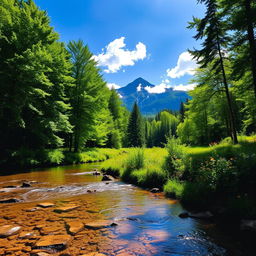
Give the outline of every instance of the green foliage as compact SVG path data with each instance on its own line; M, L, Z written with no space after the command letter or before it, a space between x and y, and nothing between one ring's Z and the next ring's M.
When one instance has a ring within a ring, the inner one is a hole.
M151 147L155 146L162 147L167 141L168 137L176 135L176 130L179 122L177 118L172 114L167 111L162 111L151 121L146 121L145 126L145 131L147 146Z
M70 103L72 108L70 117L71 123L74 127L74 131L71 139L70 140L70 148L74 147L74 151L76 152L80 151L88 140L92 138L95 139L95 136L90 135L97 133L99 144L102 144L107 139L108 129L108 119L105 120L107 108L106 94L108 94L108 90L105 82L100 74L100 71L97 67L95 62L92 57L93 56L88 47L80 40L76 42L74 41L69 42L68 49L70 53L73 66L72 75L75 81L75 85L68 90L68 95L70 99ZM101 129L97 129L97 125L101 125ZM105 131L99 137L99 132ZM103 137L103 142L101 142L101 137Z
M39 10L33 1L22 1L18 4L13 0L3 0L0 4L0 9L1 13L0 18L0 56L1 60L0 67L0 78L1 82L0 93L0 119L1 125L0 129L1 145L0 149L7 162L10 161L11 154L26 148L31 152L34 150L42 150L46 147L58 147L63 145L63 140L59 135L64 132L69 133L72 127L69 122L67 113L69 106L66 101L65 89L74 82L69 75L71 67L69 62L67 53L62 43L58 42L58 36L50 25L49 19L44 11Z
M135 101L133 108L133 109L130 115L127 131L127 140L128 146L133 147L143 147L145 143L145 134L143 122L138 105Z
M176 180L172 179L170 179L164 186L164 192L166 195L167 196L173 198L181 199L183 194L184 188L184 184Z

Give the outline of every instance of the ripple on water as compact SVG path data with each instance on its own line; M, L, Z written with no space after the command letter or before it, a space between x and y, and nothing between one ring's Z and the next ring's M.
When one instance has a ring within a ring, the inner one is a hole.
M132 188L131 184L130 186L125 184L121 185L117 182L108 182L110 183L106 184L103 182L93 182L95 183L84 184L80 184L66 185L54 187L43 187L32 189L28 190L30 191L25 191L21 196L24 201L42 200L68 196L68 197L86 194L93 192L97 192L114 191L128 190Z

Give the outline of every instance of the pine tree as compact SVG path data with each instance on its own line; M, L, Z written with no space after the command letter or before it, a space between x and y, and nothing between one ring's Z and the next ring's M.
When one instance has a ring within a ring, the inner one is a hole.
M189 28L197 28L197 34L193 37L197 40L204 40L202 43L202 50L195 50L189 52L191 53L197 61L201 68L205 68L210 64L212 64L212 70L222 75L222 81L227 100L230 118L231 137L234 144L238 144L235 122L234 110L233 109L226 72L224 57L227 46L229 39L225 33L224 24L218 12L218 7L217 0L200 0L197 2L206 4L206 13L203 19L194 18L192 22L190 22Z
M180 112L180 122L184 122L185 116L185 107L183 102L181 102L180 105L179 114Z
M135 102L131 113L130 115L127 132L127 136L128 146L133 147L143 147L145 143L145 139L144 126L142 118L137 102Z

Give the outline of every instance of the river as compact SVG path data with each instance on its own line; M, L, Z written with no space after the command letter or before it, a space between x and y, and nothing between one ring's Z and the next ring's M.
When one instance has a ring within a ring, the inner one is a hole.
M154 194L136 187L119 181L109 182L100 181L102 177L92 175L93 169L98 168L97 164L85 164L73 166L57 167L45 169L40 169L12 175L0 176L0 199L15 198L21 202L0 204L0 226L11 225L20 227L20 231L0 239L0 255L60 255L67 256L86 255L151 256L165 256L169 255L176 256L185 255L189 256L198 255L203 256L232 255L248 255L240 250L229 249L233 246L228 235L224 235L213 223L190 218L181 219L178 215L184 210L178 201L166 199L162 194ZM24 182L31 182L31 187L19 187ZM37 206L41 203L49 203L48 207Z

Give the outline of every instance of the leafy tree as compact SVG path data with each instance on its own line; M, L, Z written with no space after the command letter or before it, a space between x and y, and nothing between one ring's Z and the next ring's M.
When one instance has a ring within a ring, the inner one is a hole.
M143 147L145 143L145 136L144 131L143 120L138 106L136 102L135 102L131 113L130 116L127 131L127 140L128 146L133 147Z
M216 74L221 74L222 78L223 89L224 89L228 105L230 119L231 137L234 144L238 143L236 130L235 123L235 118L229 88L230 86L227 79L226 69L224 60L225 52L227 45L229 39L226 34L225 25L218 12L218 7L217 0L200 0L197 2L206 4L206 13L203 19L194 18L192 23L190 22L189 28L196 28L197 34L193 37L197 40L203 40L202 45L202 50L195 50L189 52L191 53L197 61L201 68L205 68L210 64L212 64L212 70L214 70Z
M106 84L101 75L99 70L96 65L96 62L92 58L92 54L87 46L80 40L76 42L74 41L69 42L68 47L73 65L72 75L75 80L75 85L69 89L68 93L70 100L71 107L72 107L70 119L71 123L74 127L74 131L70 139L70 150L73 146L75 152L80 151L84 146L87 140L92 139L92 135L95 130L95 125L99 124L99 120L98 116L102 110L107 108L107 95L109 94L109 90L107 89Z
M63 140L59 135L64 132L71 132L71 126L68 119L67 111L69 108L64 90L73 82L70 73L71 66L68 60L68 55L62 43L58 42L58 36L50 25L49 19L45 12L38 9L33 1L1 0L0 5L0 78L1 83L0 90L0 121L2 125L0 128L1 146L0 150L4 153L7 158L16 156L24 148L28 149L32 152L36 149L43 149L46 147L58 147L63 145Z

